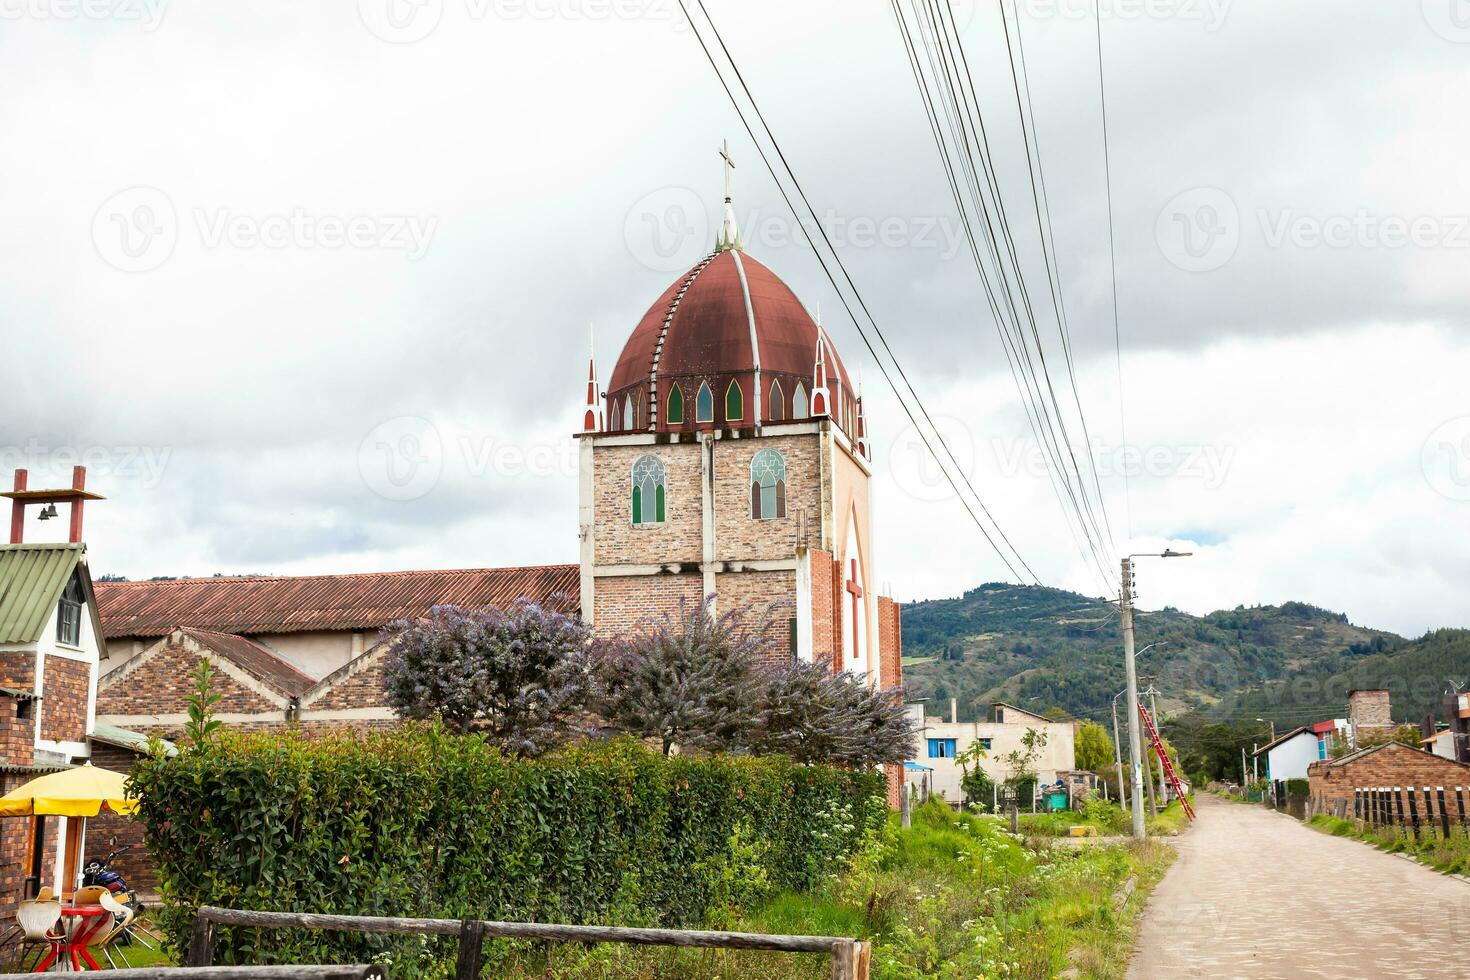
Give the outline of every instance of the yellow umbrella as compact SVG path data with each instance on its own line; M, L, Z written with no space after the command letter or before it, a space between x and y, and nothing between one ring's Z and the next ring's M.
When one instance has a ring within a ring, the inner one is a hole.
M104 803L114 812L125 815L133 813L138 807L138 800L129 798L124 787L127 775L85 764L74 768L41 776L26 783L0 798L0 816L55 815L74 817L92 817L97 815Z

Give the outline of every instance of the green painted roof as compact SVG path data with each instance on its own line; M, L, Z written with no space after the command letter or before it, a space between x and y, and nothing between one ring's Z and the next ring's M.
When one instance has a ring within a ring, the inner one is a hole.
M91 737L96 740L141 752L145 749L149 741L149 736L97 721ZM158 739L167 755L172 756L177 755L177 749L171 741L164 739Z
M0 643L32 643L37 642L85 550L82 544L21 544L0 546Z

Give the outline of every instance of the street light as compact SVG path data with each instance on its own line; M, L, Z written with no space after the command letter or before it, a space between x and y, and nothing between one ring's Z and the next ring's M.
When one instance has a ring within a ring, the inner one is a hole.
M1275 741L1275 735L1274 720L1269 721L1266 719L1261 717L1257 717L1253 720L1264 723L1268 723L1270 726L1271 741Z
M1167 548L1161 553L1133 553L1121 560L1120 623L1123 635L1125 659L1126 691L1130 703L1129 722L1130 760L1133 775L1131 792L1132 814L1132 836L1142 841L1146 835L1143 812L1142 757L1141 733L1137 709L1138 703L1137 679L1135 658L1132 599L1133 559L1139 557L1153 557L1168 558L1189 556L1190 552L1177 552Z

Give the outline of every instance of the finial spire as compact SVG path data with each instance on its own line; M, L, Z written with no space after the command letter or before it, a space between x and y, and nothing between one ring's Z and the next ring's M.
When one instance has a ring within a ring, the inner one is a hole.
M603 430L603 421L596 372L594 333L592 325L589 321L589 369L583 432L598 432Z
M717 250L741 249L741 245L732 204L731 189L732 172L735 165L728 148L728 140L724 140L718 152L724 163L724 197L722 222L716 245Z
M825 336L820 323L820 307L818 307L817 336L810 413L813 418L829 415L831 410L830 406L831 396L828 383L825 353Z

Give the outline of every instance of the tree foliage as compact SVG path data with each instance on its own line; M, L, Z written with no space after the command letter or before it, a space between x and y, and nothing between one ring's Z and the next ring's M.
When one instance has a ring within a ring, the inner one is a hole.
M1114 760L1114 744L1106 729L1100 724L1090 721L1084 721L1077 726L1074 739L1075 743L1075 764L1078 769L1093 772L1102 772L1111 770Z
M450 605L434 606L426 620L400 620L387 627L391 637L384 682L389 702L404 718L440 720L449 730L462 733L474 726L511 754L534 756L562 743L574 730L590 695L589 660L590 633L577 618L522 599L505 612L494 608L466 611Z
M800 762L839 763L865 768L883 763L901 763L915 754L915 730L898 690L874 690L848 672L834 675L827 665L800 663L766 673L760 678L757 720L749 746L754 754L784 754Z

